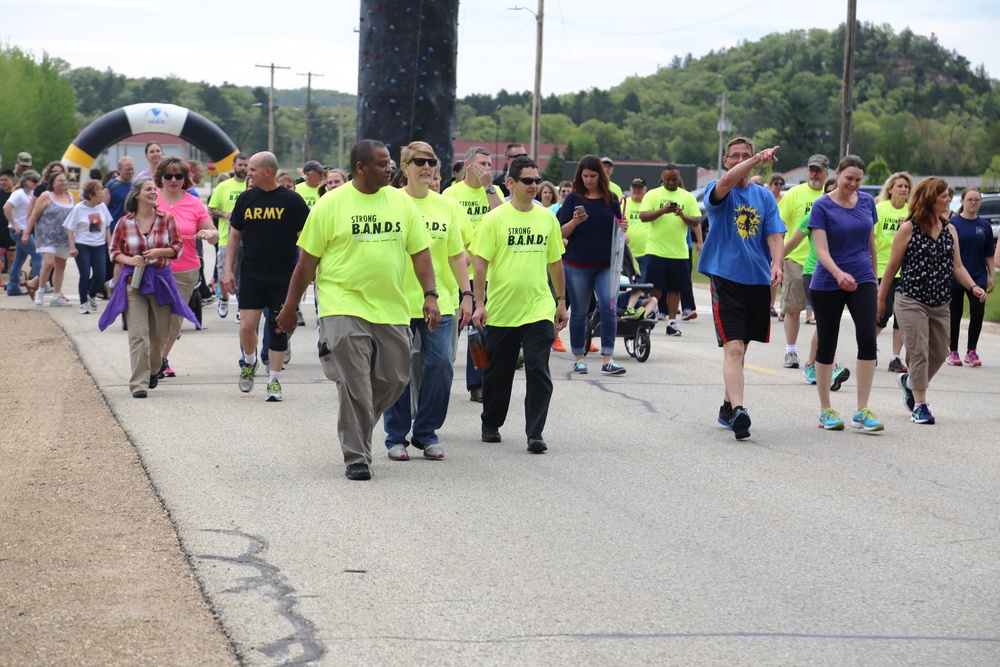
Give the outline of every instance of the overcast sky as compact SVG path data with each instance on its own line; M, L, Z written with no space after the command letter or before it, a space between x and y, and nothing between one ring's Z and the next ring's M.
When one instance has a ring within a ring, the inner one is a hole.
M306 78L294 74L309 71L322 74L313 87L356 93L357 87L359 1L355 0L300 0L293 2L194 0L0 0L0 39L40 55L44 51L77 67L110 68L131 77L176 76L193 81L268 86L269 73L253 65L273 63L293 68L277 71L275 85L279 88L305 87ZM668 0L545 0L543 94L572 92L592 87L609 88L630 75L650 75L677 55L699 56L771 33L813 28L833 29L846 19L847 1L799 3L758 0L724 0L703 3L679 3ZM508 10L517 4L537 9L537 0L461 0L459 22L458 95L532 90L534 73L535 19L531 12ZM972 0L952 4L937 0L860 0L857 11L859 21L890 24L897 33L908 26L917 34L936 34L941 45L966 57L974 67L982 62L992 78L1000 78L1000 1ZM385 0L418 5L435 0Z

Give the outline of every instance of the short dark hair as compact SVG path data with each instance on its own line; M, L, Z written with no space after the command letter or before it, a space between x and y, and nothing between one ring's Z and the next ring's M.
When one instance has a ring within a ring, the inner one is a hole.
M357 174L357 166L358 162L366 164L374 160L374 156L375 150L387 147L383 142L371 139L362 139L353 146L350 153L351 170L352 174Z
M528 156L522 156L512 160L508 172L509 177L516 180L520 178L521 173L526 169L531 168L538 169L537 163Z
M14 173L13 170L9 169L2 169L4 170L0 170L0 176L8 176L12 178L14 177Z
M849 167L854 167L859 169L864 173L866 173L866 167L864 162L858 155L846 155L839 163L837 169L838 173Z
M240 151L233 157L233 161L240 160L245 160L249 161L250 156L244 152Z
M663 171L679 171L679 166L673 163L667 163L664 167Z
M150 146L155 145L161 148L161 152L162 150L162 146L159 142L153 141L149 141L145 146L144 150L144 154L147 153Z

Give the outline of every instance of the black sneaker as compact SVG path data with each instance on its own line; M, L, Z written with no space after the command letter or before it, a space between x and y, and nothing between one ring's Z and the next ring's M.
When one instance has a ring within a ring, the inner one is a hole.
M749 437L750 433L749 429L751 425L751 420L749 414L743 406L736 406L733 409L729 424L730 428L734 433L736 439L741 440Z
M132 392L133 399L134 398L139 398L143 399L147 398L147 391L145 390L140 390L142 389Z
M158 385L159 377L155 374L150 375L149 382L148 386L150 390L155 389Z
M483 442L492 443L497 443L501 442L501 436L498 429L482 426L481 437Z
M351 464L346 467L345 475L349 480L362 481L366 481L371 479L372 475L368 465L363 463L358 463L356 464Z
M483 390L481 386L477 387L470 388L470 401L482 403L483 401Z
M538 454L545 452L547 450L547 446L543 439L539 436L533 436L528 438L527 445L527 451L531 453Z
M718 422L730 430L733 430L730 422L732 418L733 409L730 403L723 403L719 410Z
M668 324L665 330L667 336L671 336L678 337L682 336L682 332L678 327Z

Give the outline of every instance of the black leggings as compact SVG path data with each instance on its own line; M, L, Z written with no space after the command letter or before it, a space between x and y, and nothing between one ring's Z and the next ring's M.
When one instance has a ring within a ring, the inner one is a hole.
M846 304L855 325L858 350L858 360L875 360L877 355L875 330L877 309L877 285L873 283L861 283L853 293L838 289L828 291L810 290L817 330L818 342L816 357L817 364L833 364L836 354L842 315Z
M951 318L950 325L950 351L957 351L959 346L959 337L961 320L963 315L965 298L967 296L969 301L970 315L967 350L975 350L981 333L985 310L985 303L978 300L962 288L953 288L950 309Z

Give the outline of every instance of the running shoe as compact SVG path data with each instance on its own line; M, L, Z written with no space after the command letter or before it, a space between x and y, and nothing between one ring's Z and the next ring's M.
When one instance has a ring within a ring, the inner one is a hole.
M904 364L901 358L897 357L891 360L887 368L889 372L901 373L905 373L907 371L907 367Z
M601 366L601 375L623 375L626 373L626 369L616 364L613 360Z
M97 310L97 301L96 296L94 297L90 297L88 303L90 310L95 311Z
M229 305L228 298L224 299L220 299L217 304L217 311L220 318L224 318L227 317L229 310Z
M87 302L85 302L80 304L79 309L79 314L90 314L90 310L89 306Z
M176 377L176 374L174 370L170 368L168 359L163 357L162 362L162 367L161 371L163 377Z
M835 366L832 373L831 384L831 391L839 391L844 382L850 378L850 371L842 363Z
M911 414L911 421L918 424L934 425L935 419L930 412L927 403L920 403L915 405L915 407Z
M733 410L731 404L724 403L719 410L718 422L722 425L731 430L732 430L731 422Z
M36 306L42 306L44 302L44 292L42 289L38 289L34 292L33 299L34 297L34 302ZM29 294L31 291L29 287Z
M246 363L241 369L240 374L239 387L242 392L249 393L253 389L255 381L254 378L255 373L259 365L259 360L257 360L251 365Z
M266 401L271 402L280 402L282 399L282 394L280 382L276 379L270 380L267 386L267 396Z
M904 404L911 413L915 410L915 400L912 391L909 386L909 377L908 373L904 373L897 376L897 381L903 392L904 398Z
M750 433L749 429L751 425L751 420L749 414L743 406L736 406L733 409L729 425L737 440L741 440L749 437Z
M795 369L799 368L799 360L796 351L790 351L785 354L784 360L784 368Z
M825 430L844 430L844 423L837 411L831 408L827 408L822 411L818 421L818 427Z
M682 332L677 326L668 324L665 329L667 337L668 336L678 337L682 336Z
M875 432L884 430L884 425L869 408L863 408L853 413L851 424L853 428L861 429L867 432Z
M965 356L965 364L974 367L981 367L982 363L977 354L975 349L969 350Z
M621 317L622 320L629 320L633 321L640 320L644 317L644 310L640 308L627 308Z
M687 321L695 319L698 317L697 311L689 309L682 311L681 317L682 321Z
M963 363L957 351L952 350L947 358L947 362L949 366L962 366Z
M54 294L51 299L49 305L51 307L67 307L72 305L70 301L66 299L64 295L60 294Z
M552 350L559 352L565 352L566 349L562 341L560 336L557 336L555 340L552 345Z
M297 326L305 326L306 324L304 316L301 310L301 306L296 308L297 322Z
M816 379L815 364L807 364L803 370L803 374L807 382L812 385L816 385Z
M573 373L580 374L588 374L588 368L586 363L582 358L574 363L573 369Z
M290 340L287 343L284 361L284 365L288 365L290 363L292 356L292 348Z

